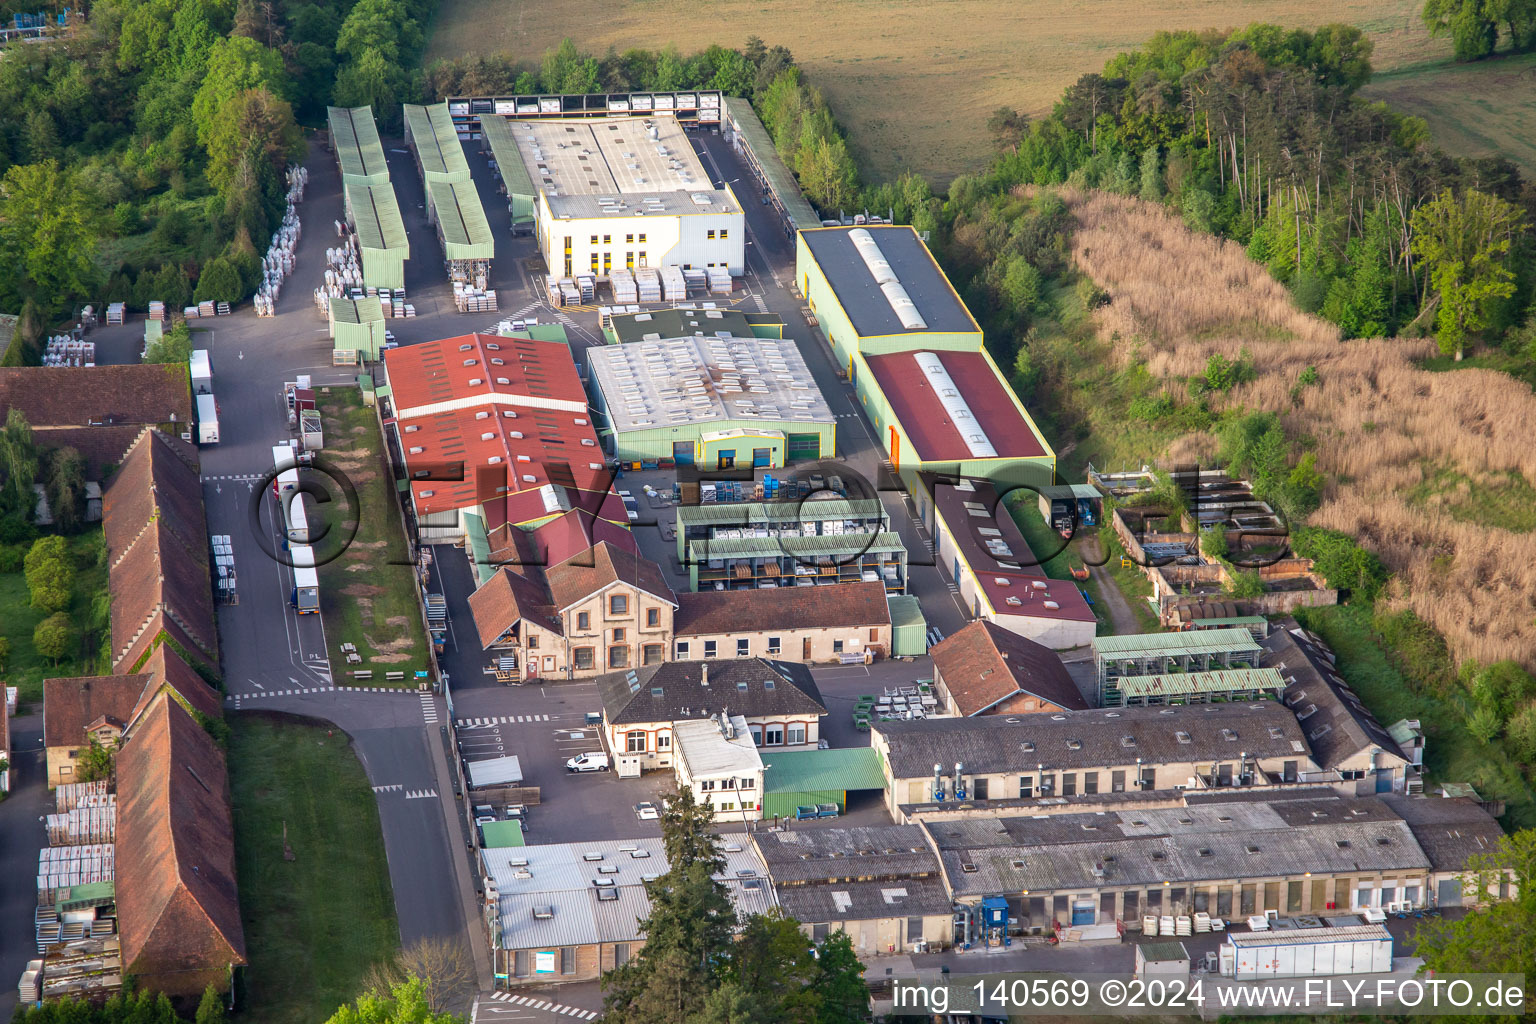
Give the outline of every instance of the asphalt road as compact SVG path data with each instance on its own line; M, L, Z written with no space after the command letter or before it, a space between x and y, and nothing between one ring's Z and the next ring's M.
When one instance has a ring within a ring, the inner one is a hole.
M18 1001L17 983L29 960L37 956L33 915L36 904L36 883L39 850L46 845L46 834L40 818L53 810L53 802L48 797L44 753L42 745L42 716L40 712L11 719L10 726L11 743L10 792L0 804L0 894L0 983L0 1016L8 1020Z

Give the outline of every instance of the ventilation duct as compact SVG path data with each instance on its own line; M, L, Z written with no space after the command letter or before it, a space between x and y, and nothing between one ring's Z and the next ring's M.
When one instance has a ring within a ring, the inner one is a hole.
M869 231L862 228L854 228L848 236L906 330L926 330L927 325L917 308Z
M948 414L971 454L975 458L996 458L998 454L965 401L960 395L958 388L937 354L930 352L917 352L913 357Z

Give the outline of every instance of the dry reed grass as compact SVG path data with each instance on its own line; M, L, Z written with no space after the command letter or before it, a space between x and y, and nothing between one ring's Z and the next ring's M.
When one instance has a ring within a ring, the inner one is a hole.
M1340 341L1334 327L1295 309L1285 290L1236 245L1196 234L1160 207L1110 194L1065 192L1079 224L1073 243L1078 263L1112 298L1097 315L1121 362L1145 358L1149 371L1170 386L1202 370L1211 354L1251 353L1257 378L1216 399L1223 407L1261 409L1278 413L1293 434L1315 437L1319 467L1330 477L1322 506L1309 522L1357 536L1399 574L1387 600L1413 610L1445 635L1458 660L1513 658L1536 670L1536 535L1461 523L1433 507L1411 508L1403 494L1441 467L1474 479L1512 470L1536 486L1536 398L1524 383L1487 369L1432 374L1413 363L1435 351L1431 341L1394 339ZM1199 433L1178 439L1161 456L1171 462L1212 457L1215 439ZM1306 366L1315 366L1321 382L1291 395L1296 378Z

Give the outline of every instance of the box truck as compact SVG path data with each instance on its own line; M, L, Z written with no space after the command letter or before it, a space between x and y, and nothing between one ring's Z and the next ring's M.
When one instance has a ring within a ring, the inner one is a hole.
M196 398L197 428L197 444L203 445L220 443L220 436L216 400L212 394L198 394Z

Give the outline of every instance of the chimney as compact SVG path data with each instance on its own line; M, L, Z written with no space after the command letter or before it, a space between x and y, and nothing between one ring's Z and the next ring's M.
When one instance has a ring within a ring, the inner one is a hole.
M701 663L701 686L708 686L708 670L707 663Z

